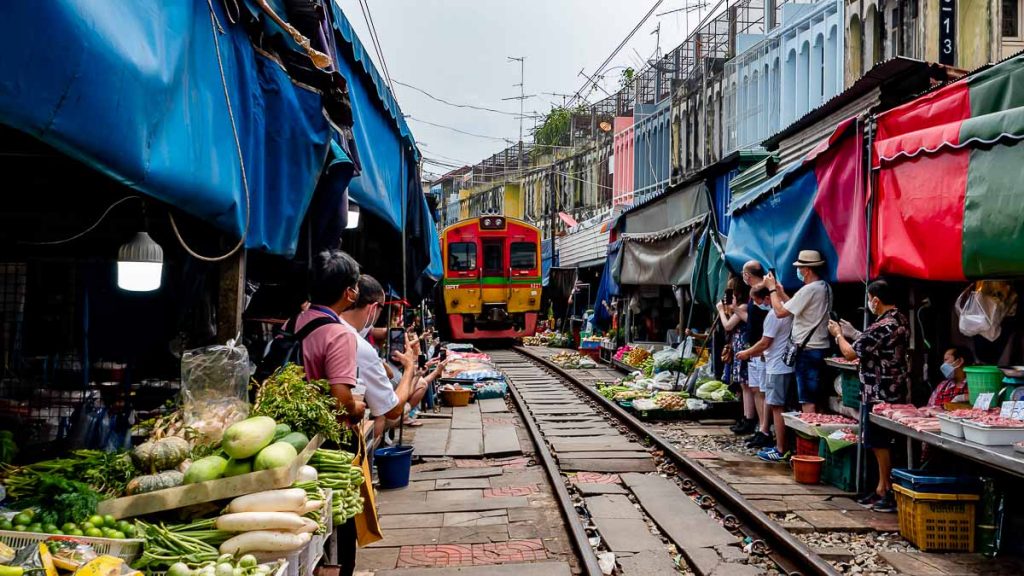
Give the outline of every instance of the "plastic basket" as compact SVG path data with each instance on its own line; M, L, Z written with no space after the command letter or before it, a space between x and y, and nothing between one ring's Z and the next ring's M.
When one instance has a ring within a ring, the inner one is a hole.
M42 533L9 531L0 531L0 542L16 550L31 544L42 542L52 539L71 539L89 544L98 554L114 556L123 559L126 563L131 564L140 556L142 551L143 539L116 539L89 537L69 537Z
M980 496L972 494L948 494L915 492L897 484L893 486L897 503L900 534L922 551L945 551L974 552L975 516L975 508Z
M814 456L819 456L819 438L810 436L800 432L795 433L796 440L795 449L795 455Z
M967 378L969 394L969 400L972 405L975 403L978 396L983 393L998 393L1003 386L1003 372L996 366L969 366L964 368Z
M461 407L468 406L471 395L472 396L473 392L469 390L464 389L460 390L442 390L441 393L442 402L446 405L452 407Z
M857 372L853 372L845 370L840 373L842 389L842 402L844 406L856 409L860 409L861 385Z
M821 477L821 481L847 492L853 492L856 488L856 446L849 446L833 452L829 450L826 439L820 438L818 455L824 458Z
M893 469L891 475L893 482L910 490L922 493L967 494L976 494L980 492L981 488L978 478L964 475L939 475L922 470L902 469Z

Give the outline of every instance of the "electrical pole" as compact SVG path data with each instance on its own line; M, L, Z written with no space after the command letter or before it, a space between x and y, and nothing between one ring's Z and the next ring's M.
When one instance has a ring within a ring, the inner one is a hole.
M517 97L502 99L505 100L511 100L515 99L519 100L520 105L519 124L519 135L517 151L518 161L518 172L520 177L522 176L523 136L524 102L527 97L525 94L525 56L517 57L510 56L506 58L510 62L516 61L520 63L520 83L512 86L520 86L520 95Z

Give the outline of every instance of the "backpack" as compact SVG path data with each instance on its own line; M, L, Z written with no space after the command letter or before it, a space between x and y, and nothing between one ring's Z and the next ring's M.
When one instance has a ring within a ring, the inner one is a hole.
M278 369L288 364L303 365L302 341L315 330L326 325L338 323L336 319L325 316L312 319L298 331L293 330L298 317L291 318L275 335L272 341L268 344L263 356L255 370L254 378L260 385Z

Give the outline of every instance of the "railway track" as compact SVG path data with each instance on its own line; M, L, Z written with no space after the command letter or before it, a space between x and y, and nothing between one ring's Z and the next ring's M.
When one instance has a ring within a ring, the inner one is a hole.
M679 570L704 576L741 576L770 573L834 576L839 572L799 540L746 501L741 495L628 413L558 367L522 348L488 351L497 366L506 374L513 398L538 449L537 456L550 477L585 574L600 575L600 555L607 563L612 552L622 575L670 573Z

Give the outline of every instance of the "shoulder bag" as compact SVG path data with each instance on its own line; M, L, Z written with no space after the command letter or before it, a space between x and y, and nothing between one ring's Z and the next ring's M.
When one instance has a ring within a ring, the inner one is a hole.
M827 297L827 302L826 309L820 321L810 330L801 343L797 343L790 337L782 357L783 362L787 367L794 367L799 356L806 347L810 340L822 325L827 321L830 316L831 304L831 289L827 282L825 282Z

